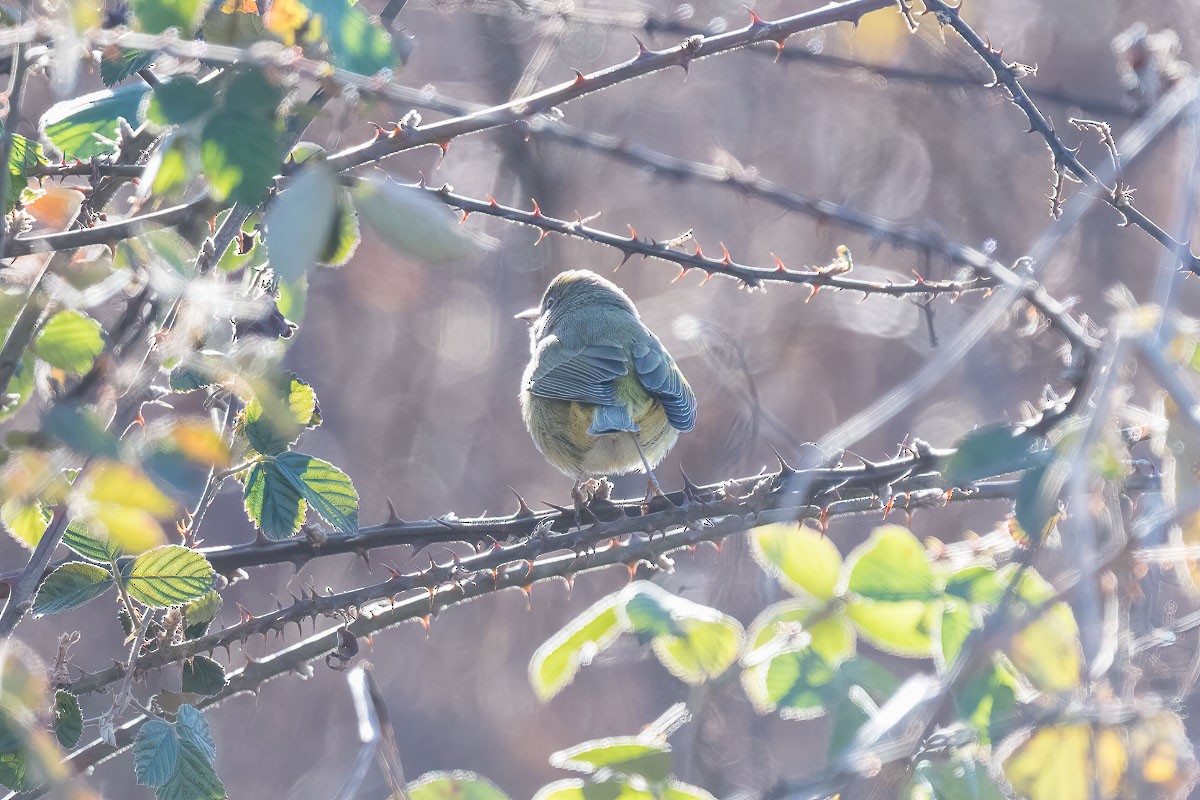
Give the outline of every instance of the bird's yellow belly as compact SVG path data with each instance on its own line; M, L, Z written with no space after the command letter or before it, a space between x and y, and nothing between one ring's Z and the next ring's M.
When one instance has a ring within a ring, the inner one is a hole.
M661 405L656 401L648 403L632 416L640 429L637 433L617 432L593 436L586 433L592 422L595 405L545 398L523 392L521 398L524 421L538 449L554 467L575 478L626 473L641 469L642 462L633 439L635 435L651 467L658 465L678 439L678 432L671 426Z

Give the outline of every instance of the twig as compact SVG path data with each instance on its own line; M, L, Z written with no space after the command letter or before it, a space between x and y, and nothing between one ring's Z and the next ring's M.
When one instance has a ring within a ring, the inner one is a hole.
M1013 102L1025 115L1032 129L1040 135L1050 150L1056 169L1064 168L1087 186L1097 191L1103 200L1121 214L1126 224L1134 224L1174 254L1186 271L1200 274L1200 258L1192 253L1188 244L1175 239L1144 214L1134 207L1129 193L1119 181L1111 188L1080 161L1076 153L1061 140L1048 119L1038 108L1022 85L1020 79L1028 69L1021 65L1005 62L1000 52L989 45L961 17L958 9L941 0L928 0L927 7L935 13L939 21L950 26L990 68L993 74L993 86L1004 86Z

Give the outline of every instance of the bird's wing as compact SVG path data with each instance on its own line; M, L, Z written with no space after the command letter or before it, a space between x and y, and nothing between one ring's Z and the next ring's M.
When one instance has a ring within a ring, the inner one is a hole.
M617 405L614 383L615 379L628 374L628 356L623 348L611 345L592 344L579 348L569 348L556 338L540 348L537 365L528 387L531 393L540 397L604 405Z
M634 365L639 381L646 390L659 400L671 425L681 433L693 430L696 414L696 398L690 386L671 356L654 335L649 333L644 339L633 346L632 353Z

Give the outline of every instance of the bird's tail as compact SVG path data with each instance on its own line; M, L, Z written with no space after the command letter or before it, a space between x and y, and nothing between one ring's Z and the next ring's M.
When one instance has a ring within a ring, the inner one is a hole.
M587 432L591 436L598 436L602 434L620 432L637 432L641 429L633 419L627 407L621 403L616 405L598 405L594 412L592 422Z

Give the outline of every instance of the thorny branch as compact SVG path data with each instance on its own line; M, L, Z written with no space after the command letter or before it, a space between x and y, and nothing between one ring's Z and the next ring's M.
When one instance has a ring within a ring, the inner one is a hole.
M1065 170L1098 194L1123 217L1125 224L1135 225L1173 253L1185 271L1200 274L1200 257L1191 252L1189 244L1175 239L1152 220L1133 206L1130 192L1118 178L1112 187L1107 186L1096 174L1082 163L1074 151L1061 140L1050 121L1037 107L1021 83L1021 79L1031 69L1022 64L1005 62L1001 51L995 49L962 19L958 9L941 0L928 0L926 7L936 15L939 22L949 25L993 71L993 86L1005 88L1011 100L1025 115L1032 131L1040 135L1050 150L1056 172Z

